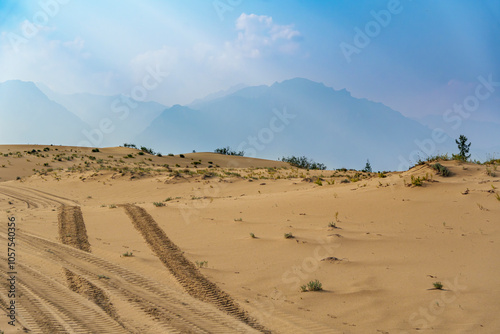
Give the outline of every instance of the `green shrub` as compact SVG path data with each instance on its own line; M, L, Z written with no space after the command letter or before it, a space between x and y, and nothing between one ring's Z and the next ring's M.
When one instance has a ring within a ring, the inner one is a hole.
M435 289L442 290L443 286L444 285L440 282L434 282L433 285Z
M206 267L208 267L208 261L197 261L195 262L197 266L197 267L201 268Z
M415 186L421 186L423 185L422 180L420 177L416 177L416 179L412 174L411 179L411 184Z
M244 151L240 151L238 152L233 150L228 146L229 147L218 148L214 150L214 154L215 153L226 155L238 156L242 156L244 155Z
M285 239L290 239L295 237L293 235L290 231L289 233L285 233L284 236Z
M148 147L141 146L141 151L145 153L152 154L150 155L155 155L155 152L150 148L146 148Z
M291 156L289 157L283 157L282 156L281 161L286 162L295 167L306 169L317 170L326 170L326 165L325 165L321 163L317 163L310 159L304 156L300 157Z
M161 202L153 202L153 204L157 207L161 207L165 206L165 203Z
M317 280L313 280L315 281L309 281L311 282L307 283L307 287L309 291L319 291L323 290L322 287L322 283L321 283Z
M439 174L445 177L447 177L451 175L451 171L446 167L440 164L440 163L436 163L430 166L437 171L437 174Z
M91 150L93 151L91 152L95 152L96 153L101 151L97 148L95 148Z
M256 238L255 234L254 233L250 233L251 238Z
M123 257L131 257L134 255L132 254L134 253L130 252L126 251L128 252L122 254Z

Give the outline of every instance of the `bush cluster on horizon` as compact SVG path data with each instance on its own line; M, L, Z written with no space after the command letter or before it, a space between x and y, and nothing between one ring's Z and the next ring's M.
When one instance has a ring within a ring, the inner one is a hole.
M244 156L244 151L240 151L238 152L233 150L228 146L229 147L218 148L214 150L214 154L215 153L226 155L239 156Z
M295 167L314 170L326 170L326 165L322 163L317 163L310 159L304 156L300 157L290 156L292 157L283 157L282 156L281 161L286 162Z

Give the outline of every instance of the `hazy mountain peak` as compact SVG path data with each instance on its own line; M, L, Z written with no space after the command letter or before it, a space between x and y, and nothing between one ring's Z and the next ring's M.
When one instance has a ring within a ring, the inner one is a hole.
M225 90L221 90L214 93L209 94L206 96L202 98L196 99L188 105L193 106L197 104L211 101L234 93L244 88L249 87L246 85L241 83L236 85L235 85Z

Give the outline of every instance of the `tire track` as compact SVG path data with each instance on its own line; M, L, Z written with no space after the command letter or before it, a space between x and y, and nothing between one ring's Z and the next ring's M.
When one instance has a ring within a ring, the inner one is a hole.
M154 320L162 330L154 331L156 333L176 332L181 333L244 333L257 332L250 327L218 310L214 307L193 298L188 295L157 283L117 265L111 263L92 254L64 245L19 231L17 236L18 240L22 242L27 254L37 254L45 259L71 269L73 273L77 274L101 289L107 291L117 300L124 300L134 311L142 314L139 318L149 318ZM133 324L123 319L127 328L138 328ZM137 330L136 333L154 333L151 331ZM0 238L6 238L5 233L0 233ZM23 261L27 261L29 257L25 256ZM100 279L103 275L106 279Z
M175 245L167 236L154 220L143 208L130 204L122 205L131 219L134 226L141 234L150 247L175 278L179 281L188 294L200 300L213 304L219 309L262 332L269 332L238 305L230 295L223 291L214 283L210 281L196 268L194 264L185 258L180 248Z
M5 188L0 188L0 194L2 194L6 196L11 198L16 199L25 203L26 204L28 209L33 208L37 208L39 207L38 204L26 198L21 196L17 193L7 190L3 189Z
M17 287L19 296L18 300L35 320L37 325L46 333L128 333L96 305L79 295L70 291L67 287L59 283L36 270L26 265L18 263ZM6 263L6 259L0 256L2 263Z
M70 205L78 204L78 202L68 198L52 194L38 189L34 189L26 187L19 187L19 189L22 189L33 194L38 193L37 195L42 198L58 203L62 205L66 205L68 203L66 203L59 201L60 200L66 201L73 204ZM43 196L39 194L43 194L48 196ZM58 200L54 199L55 198L60 199Z
M59 236L62 243L87 252L91 252L85 225L80 207L76 206L70 206L62 205L59 210L58 218Z
M90 252L90 245L82 213L80 207L76 206L71 206L61 205L58 217L58 222L60 239L62 243L86 252ZM113 319L120 325L125 328L120 319L108 296L104 291L81 276L74 273L67 268L63 268L67 283L71 290L85 297L94 303L102 309Z
M0 194L19 200L27 204L27 208L33 208L35 209L40 207L46 208L50 206L69 205L67 204L73 205L78 204L74 201L60 196L55 195L39 190L23 187L2 186L0 189Z

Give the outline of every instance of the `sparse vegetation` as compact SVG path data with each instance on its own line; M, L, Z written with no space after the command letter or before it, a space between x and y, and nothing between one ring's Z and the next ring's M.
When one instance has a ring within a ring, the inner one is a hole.
M198 268L208 267L208 261L195 261L196 264Z
M123 257L133 257L133 253L132 252L128 252L127 250L127 252L122 254Z
M152 154L150 155L154 155L157 153L155 152L150 148L146 148L148 147L141 146L141 151L145 153Z
M162 207L166 205L164 202L153 202L153 205L157 207Z
M488 209L487 209L479 203L477 203L478 208L483 211L488 211Z
M281 161L286 162L295 167L306 169L317 170L326 170L326 165L325 165L321 163L317 163L310 159L304 156L300 157L290 156L292 157L283 157L282 156Z
M434 289L441 290L443 289L443 285L442 283L438 281L439 282L435 282L433 283Z
M95 148L91 150L93 151L92 152L96 153L101 151L98 149L100 148Z
M492 177L496 177L496 165L493 165L493 169L489 168L491 167L486 167L486 173L487 175Z
M322 283L318 282L320 281L316 279L316 280L308 282L307 285L303 285L300 287L302 292L313 291L319 291L323 290L322 287Z
M114 204L112 204L108 206L110 207L108 208L113 209L118 207Z
M336 230L337 227L335 222L330 222L328 225L329 228L335 228Z
M440 163L436 163L430 166L437 171L437 174L439 174L445 177L447 177L451 175L451 174L450 170L446 167L442 165Z
M415 177L413 174L411 177L411 184L414 186L422 186L423 184L422 179L419 177Z
M256 237L254 233L250 233L251 238L254 238L255 240Z
M214 154L215 153L226 155L239 156L244 156L244 151L240 151L238 152L233 150L228 146L229 147L218 148L214 150Z
M234 221L240 221L240 222L244 220L240 217L241 218L237 218L237 220L235 217Z
M288 239L295 238L291 232L287 233L285 233L284 236L285 239Z

